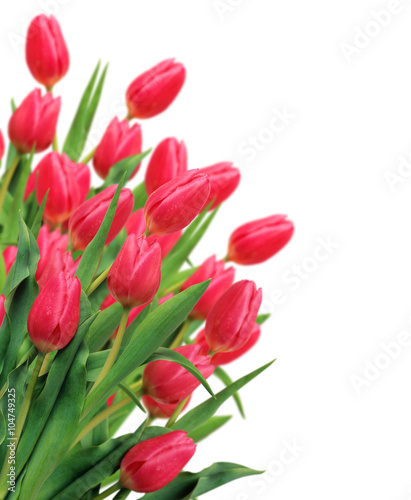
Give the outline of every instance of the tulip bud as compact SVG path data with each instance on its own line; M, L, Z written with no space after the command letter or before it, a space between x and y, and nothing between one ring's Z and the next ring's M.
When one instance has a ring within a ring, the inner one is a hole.
M0 163L4 155L5 149L4 139L1 130L0 131Z
M72 245L75 250L84 250L95 236L102 223L116 190L118 185L112 185L86 201L81 205L77 209L69 219L69 232ZM131 191L127 188L122 188L117 206L115 215L107 237L106 244L109 244L118 234L124 226L132 211L134 204L134 198Z
M8 274L10 270L10 269L15 261L17 254L17 246L9 245L11 246L6 247L3 252L3 257L5 265L6 274Z
M79 316L81 287L80 282L77 277L73 278L68 273L60 272L52 277L41 291L34 302L29 314L27 322L28 332L31 340L40 352L46 353L61 349L67 345L72 339L76 332L79 320Z
M41 14L33 19L28 29L26 44L26 61L30 71L36 80L48 88L52 88L55 84L63 78L67 72L69 67L69 56L67 47L61 31L60 25L54 17Z
M160 285L161 277L161 250L159 244L155 242L149 245L144 235L138 238L134 235L128 236L111 268L107 278L107 284L110 294L125 307L129 308L143 305L149 303L153 299L157 292Z
M69 159L67 155L54 152L49 152L41 161L35 171L36 179L35 184L36 188L36 198L39 206L48 190L47 200L44 211L44 216L47 220L57 224L67 220L71 215L85 200L90 188L90 172L87 165L77 164Z
M187 171L187 152L186 147L183 141L179 142L174 138L167 138L157 146L152 155L146 171L145 180L146 190L148 195L152 194L157 188L181 174Z
M171 104L177 96L184 84L186 72L184 66L173 59L168 59L158 64L135 79L127 89L126 98L129 115L133 118L137 118L141 119L155 116L166 110Z
M163 260L168 253L169 253L180 238L182 234L182 230L181 230L174 233L165 235L151 235L146 239L149 244L155 241L159 243L161 250ZM146 225L144 215L144 209L142 208L132 214L128 220L126 224L126 230L128 235L134 234L138 237L144 234L146 230Z
M214 199L214 202L210 209L211 210L215 208L229 197L236 189L240 181L240 172L238 168L233 167L232 162L222 162L211 166L200 169L200 171L208 176L210 181L210 192L206 205L210 204Z
M71 252L64 253L57 251L50 256L49 260L48 260L39 280L38 279L39 290L41 291L52 277L59 272L63 272L70 275L72 278L75 275L80 259L81 258L77 259L74 263Z
M257 289L254 282L246 280L242 280L234 284L227 290L221 296L211 309L207 317L205 328L205 338L210 349L213 353L222 352L230 352L239 349L246 344L251 335L262 300L262 289Z
M156 401L149 396L144 395L141 399L143 404L149 413L150 417L155 418L166 419L170 418L173 413L179 404L163 404ZM189 403L188 399L184 406L183 411Z
M172 481L178 475L195 453L196 446L191 438L187 437L187 433L183 431L173 431L166 434L140 442L128 451L121 463L120 468L120 482L126 488L133 491L144 493L154 492L162 488Z
M107 177L111 167L120 161L128 157L141 153L142 147L142 140L141 127L137 123L130 127L127 119L120 122L116 116L108 126L106 131L97 147L93 157L93 166L99 176L104 179ZM130 177L130 179L135 176L140 167L139 163Z
M218 299L232 284L234 280L235 271L233 267L224 270L225 264L223 260L217 262L215 255L208 258L184 283L181 288L182 291L193 285L200 283L211 278L210 284L191 312L190 317L197 320L205 320L211 308Z
M292 222L286 219L287 215L276 215L250 222L241 226L232 233L229 240L228 249L228 259L242 265L250 265L260 263L270 258L280 251L290 240L294 231L294 226Z
M230 352L222 352L212 355L211 362L216 366L224 365L232 362L241 357L255 345L259 339L261 332L260 326L256 323L253 328L252 332L247 342L240 348L234 351ZM205 329L203 329L196 335L195 343L201 345L203 354L208 354L209 348L205 336Z
M5 304L5 299L4 295L0 295L0 327L2 323L5 316L5 307L4 302Z
M54 98L50 93L46 93L42 98L40 89L35 89L27 96L11 116L8 129L10 141L19 152L24 154L30 153L35 144L35 152L41 152L47 149L51 144L56 132L56 127L61 105L60 97Z
M147 228L150 233L160 235L175 233L185 227L201 212L208 198L210 190L210 183L207 176L200 173L198 169L189 171L164 184L153 193L149 197L145 205L145 216Z
M36 281L40 280L41 276L44 271L47 264L53 254L59 251L62 255L66 251L68 244L68 234L61 235L59 228L50 232L48 226L44 225L40 229L37 242L39 248L40 256L35 276Z
M150 396L158 402L165 404L176 404L187 398L201 384L198 380L184 368L178 364L171 361L158 360L148 363L143 372L143 387L145 394ZM214 366L210 365L210 360L209 356L201 354L201 345L190 344L173 349L184 356L193 363L203 376L207 379L214 372Z

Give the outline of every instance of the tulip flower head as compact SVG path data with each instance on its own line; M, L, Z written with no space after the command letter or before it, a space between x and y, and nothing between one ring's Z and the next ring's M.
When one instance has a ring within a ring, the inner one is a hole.
M40 256L35 276L36 281L39 281L52 255L56 252L65 253L68 246L68 235L64 234L62 235L59 229L57 229L50 231L47 225L43 225L40 229L37 242L39 248Z
M205 328L205 337L211 352L215 353L236 351L246 344L252 333L257 316L262 300L262 289L257 289L254 282L246 280L242 280L234 284L224 292L212 307L207 317Z
M152 398L150 396L144 395L141 399L144 406L147 410L149 414L152 418L167 419L171 417L173 413L177 408L178 404L163 404L156 401ZM189 401L188 399L184 406L183 410L189 405Z
M17 246L10 245L5 248L3 252L3 257L5 266L6 274L9 272L11 267L15 261L17 254L17 250L18 250Z
M158 64L135 79L130 85L127 90L126 97L127 105L130 117L142 119L155 116L166 110L171 104L177 96L184 84L186 73L184 66L173 59L168 59Z
M211 166L200 169L200 171L208 176L210 181L210 192L209 197L205 205L207 205L214 200L214 202L210 209L212 210L229 197L235 190L237 188L240 181L240 172L238 168L235 168L231 162L222 162Z
M79 318L81 287L80 282L77 277L73 278L67 273L61 272L52 276L35 300L30 311L27 322L27 327L30 338L40 352L46 353L62 349L71 341L75 334L78 326Z
M25 154L30 153L34 146L36 153L46 150L51 144L55 135L57 123L61 105L61 101L59 97L55 99L49 92L42 96L40 89L35 89L28 95L14 112L10 118L8 130L10 140L19 153Z
M120 466L120 481L123 487L136 492L147 493L156 491L164 487L178 475L195 453L196 446L191 438L187 437L187 433L183 431L173 431L163 435L143 441L134 446L124 457Z
M73 261L71 252L64 253L57 251L52 254L48 260L44 269L38 281L39 289L41 291L52 277L59 272L63 272L68 274L74 278L80 259L79 257L76 261Z

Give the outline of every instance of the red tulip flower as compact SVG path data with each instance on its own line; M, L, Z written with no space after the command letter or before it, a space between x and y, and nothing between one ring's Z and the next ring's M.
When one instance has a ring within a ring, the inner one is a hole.
M215 255L208 258L185 282L180 289L185 290L191 286L202 282L211 279L210 284L191 312L189 317L199 320L205 320L211 308L218 299L232 284L234 280L235 271L233 267L224 270L225 263L223 260L217 261Z
M48 263L54 253L59 252L64 255L68 246L68 235L66 234L62 235L59 229L52 231L50 231L47 225L43 225L40 230L38 235L37 242L39 248L40 256L35 276L35 280L39 281Z
M252 332L247 342L240 348L234 351L228 352L220 352L212 356L211 361L213 365L218 366L227 364L232 362L241 357L253 347L257 343L259 339L261 334L261 330L260 326L256 323L253 328ZM203 354L208 354L209 348L205 336L205 329L203 329L196 335L195 343L201 345Z
M210 181L210 192L209 197L205 205L207 205L214 200L214 202L210 209L211 210L215 208L229 197L236 189L240 181L240 172L238 168L235 168L231 162L222 162L211 166L200 169L200 171L208 176Z
M5 299L4 295L0 295L0 327L2 323L5 316L5 309L4 302L5 304Z
M149 303L153 299L157 292L160 285L161 277L161 250L159 245L156 241L150 245L145 236L137 237L133 234L128 236L111 268L107 278L107 284L110 294L125 307L131 308Z
M174 138L167 138L158 145L151 156L147 169L145 177L145 182L146 190L148 195L152 194L155 190L167 182L173 179L179 175L187 171L187 152L186 147L183 141L179 142Z
M153 117L159 114L168 108L177 96L184 84L186 72L184 66L173 59L168 59L158 64L135 79L127 89L126 98L129 115L133 118L137 118L141 119Z
M254 282L246 280L242 280L232 285L229 289L224 292L211 309L207 317L205 328L205 334L206 340L211 352L215 353L236 351L246 344L252 333L257 316L262 300L262 289L257 289Z
M145 394L150 396L156 401L165 404L176 404L187 398L201 384L198 380L184 368L178 364L171 361L160 360L148 363L144 370L143 377L143 387ZM191 361L206 379L214 372L214 366L210 365L210 360L209 356L201 354L201 345L191 344L174 349L177 352L181 354Z
M97 147L93 157L93 165L95 170L100 177L104 179L106 178L112 166L118 162L128 157L141 153L142 149L142 138L141 127L137 123L130 127L129 123L126 119L120 122L116 116L108 126L106 131ZM138 164L130 178L134 177L139 169L140 164Z
M52 254L47 262L45 267L38 281L39 289L41 291L52 277L59 272L63 272L69 274L72 278L76 273L80 258L73 262L73 260L71 252L64 253L57 251Z
M95 236L102 223L116 190L119 185L112 185L86 201L81 205L77 209L69 219L69 230L70 238L73 248L77 250L84 250ZM127 221L132 211L134 204L134 198L132 192L127 188L122 188L117 206L115 215L107 237L106 244L109 244L119 233Z
M75 334L78 326L79 318L81 287L80 282L77 277L73 278L68 273L60 272L52 277L41 291L34 302L29 314L27 322L28 332L31 340L40 352L46 353L62 349L71 341Z
M147 410L149 414L152 418L166 419L170 418L173 413L179 404L163 404L156 401L152 398L150 396L144 395L141 399L144 406ZM190 400L187 400L182 411L188 406Z
M69 66L69 53L58 22L53 16L48 17L42 14L33 19L28 29L26 44L26 61L30 71L35 79L46 87L51 88L64 77L68 70Z
M6 273L7 274L9 273L10 269L15 261L17 254L17 246L9 245L11 246L6 247L3 252L3 257L5 265Z
M294 232L294 226L292 222L286 219L287 215L275 215L244 224L234 231L230 237L228 247L228 259L242 265L250 265L263 262L270 258L280 251L290 240Z
M143 441L134 446L125 456L122 461L120 467L120 481L123 487L136 492L147 493L156 491L162 488L172 481L182 470L195 453L196 446L191 438L187 437L187 433L183 431L174 431L163 435Z
M21 153L30 153L35 145L35 152L41 152L47 149L51 144L55 135L57 123L61 105L60 97L55 98L48 92L42 98L40 89L35 89L26 97L10 118L8 130L10 140L16 149Z
M49 190L44 211L44 218L54 223L60 223L68 219L71 215L85 200L90 188L90 172L88 166L83 164L77 164L69 159L68 155L51 152L42 159L37 168L33 173L37 176L35 182L36 198L39 206Z
M151 234L161 235L174 233L184 228L201 212L208 198L210 190L210 182L207 176L199 172L199 170L191 170L164 184L153 193L149 197L145 205L145 216L147 228Z

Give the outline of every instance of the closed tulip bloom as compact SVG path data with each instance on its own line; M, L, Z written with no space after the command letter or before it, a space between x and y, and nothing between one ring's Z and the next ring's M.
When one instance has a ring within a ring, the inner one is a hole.
M260 326L256 323L253 328L252 332L247 342L240 348L234 351L228 352L221 352L213 355L211 359L212 364L216 366L224 365L232 362L241 357L253 347L258 341L260 337L261 331ZM196 335L195 343L201 345L203 354L208 354L209 348L205 336L205 329L203 329Z
M86 201L81 205L77 209L69 219L69 230L70 238L73 248L77 250L84 250L95 236L102 223L116 190L118 185L112 185ZM134 198L132 192L127 188L122 188L117 206L115 215L107 237L106 244L109 244L119 233L124 226L131 214L134 204Z
M15 261L17 254L17 246L9 245L11 246L6 247L3 252L3 256L5 267L6 273L7 275L10 270L10 269Z
M157 292L160 285L161 277L161 250L159 245L156 241L150 245L145 236L137 237L133 235L128 236L111 268L107 278L107 284L110 294L125 307L131 308L149 303L153 299Z
M210 209L211 210L215 208L229 197L235 190L237 188L240 181L240 173L239 169L233 166L232 162L222 162L211 166L200 169L200 171L208 176L210 181L210 192L209 197L205 205L210 204L214 199L214 202Z
M201 384L198 380L184 368L178 364L170 361L159 360L148 363L143 372L143 387L145 394L150 396L158 402L165 404L176 404L187 398ZM201 345L191 344L174 349L174 350L182 355L192 362L204 377L207 378L214 372L214 366L210 365L210 360L209 356L201 354Z
M123 487L136 492L147 493L156 491L162 488L172 481L179 474L195 453L196 446L191 438L187 437L187 433L183 431L174 431L163 435L143 441L139 443L129 450L123 459L120 466L120 481Z
M294 232L294 224L288 220L286 215L276 215L250 222L241 226L232 233L229 240L228 249L228 259L236 263L243 265L251 265L263 262L270 258L280 251L290 240Z
M146 190L148 195L152 194L157 188L181 174L187 171L187 152L186 147L183 141L179 142L176 138L167 138L157 146L152 155L146 171L145 180Z
M169 253L180 238L182 234L182 230L181 230L174 233L165 235L150 235L147 240L149 244L155 241L159 243L161 250L163 260L168 253ZM135 234L137 237L143 235L146 230L146 224L144 214L144 208L141 208L132 214L128 220L126 224L126 230L128 235Z
M54 253L58 252L62 254L66 252L68 245L68 241L69 239L67 234L62 235L59 229L57 229L50 231L48 225L43 225L40 229L37 242L39 248L40 256L35 276L35 278L38 282L48 263Z
M5 316L5 307L4 302L5 304L5 299L4 295L0 295L0 327L2 323Z
M69 53L58 22L53 16L48 17L42 14L33 19L28 29L26 44L26 61L30 71L36 80L48 88L52 88L56 83L64 77L68 70L69 66Z
M144 395L141 399L144 406L147 410L149 414L152 418L166 419L170 418L173 413L179 404L163 404L156 401L149 396ZM184 406L183 411L189 403L189 399Z
M106 178L112 166L118 162L128 157L141 153L142 147L142 138L141 127L137 123L130 127L128 120L119 121L116 116L110 123L99 144L97 147L93 157L93 165L95 170L100 177L104 179ZM140 167L139 163L130 177L134 177Z
M74 278L80 259L79 257L76 261L73 261L71 252L64 253L57 251L52 254L48 260L39 280L38 279L39 290L41 291L52 277L59 272L63 272L68 274Z
M68 273L60 272L52 277L41 291L34 302L29 314L27 322L28 333L33 343L41 353L46 353L62 349L71 341L75 334L78 326L79 318L81 287L80 282L77 277L73 278Z
M239 349L245 345L249 339L254 327L259 309L262 301L262 290L257 288L253 281L243 280L233 284L228 290L227 289L212 307L207 317L205 328L205 337L211 352L215 353L222 352L230 352Z
M2 133L0 129L0 163L4 155L5 149L4 138Z
M182 285L181 290L185 290L191 286L202 282L211 279L209 286L191 312L189 317L199 320L205 320L211 308L218 299L232 284L234 280L235 271L233 267L224 270L225 264L223 260L217 262L215 254L206 260Z
M161 235L174 233L184 228L201 212L208 198L210 190L210 182L207 176L200 173L198 169L189 171L164 184L153 193L149 197L145 205L145 218L148 231L152 234Z
M16 149L23 154L30 153L35 144L35 152L41 152L47 149L51 144L56 132L56 127L61 105L60 97L54 98L50 93L46 93L42 98L40 89L35 89L26 97L10 118L8 130L10 140Z
M37 177L35 182L36 198L39 206L48 190L47 200L44 211L44 216L47 220L57 224L67 220L71 215L85 200L90 188L90 172L88 166L83 164L77 164L69 159L68 155L51 152L41 160L35 173Z
M186 73L184 66L173 59L168 59L158 64L135 79L128 88L126 94L126 98L129 115L133 118L137 118L141 119L153 117L159 114L168 108L177 96L184 84Z

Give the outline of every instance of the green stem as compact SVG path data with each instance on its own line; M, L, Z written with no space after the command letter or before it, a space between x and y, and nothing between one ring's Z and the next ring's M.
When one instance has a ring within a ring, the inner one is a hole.
M102 500L106 498L113 493L117 492L118 490L122 489L122 485L120 481L119 481L109 488L102 493L92 499L95 500Z
M90 393L94 390L105 377L108 373L114 364L118 355L126 327L128 318L130 312L130 308L124 307L118 330L113 347L112 347L105 363L97 379L91 389Z
M11 164L7 171L5 173L3 180L3 182L0 189L0 215L2 211L5 198L11 181L18 165L21 157L17 154Z
M45 353L39 353L28 385L20 409L17 419L13 440L14 450L17 450L18 443L26 420L39 372L43 363ZM4 462L0 476L0 482L1 486L0 493L0 498L3 499L8 490L7 483L7 472L9 468L8 460L9 461L11 447L8 447L8 451Z
M98 287L101 283L102 284L107 277L112 266L111 264L107 269L100 274L90 285L87 289L86 292L87 296L91 295Z
M186 334L189 328L191 323L191 319L187 319L180 330L176 337L172 343L169 348L174 349L180 346L183 342Z
M54 136L52 146L52 150L58 152L58 140L57 131L56 134Z
M94 149L87 154L80 162L80 163L85 164L87 164L93 157L95 153L96 149L95 147Z
M167 422L165 426L166 428L170 428L176 421L190 397L189 395L187 398L180 402Z

